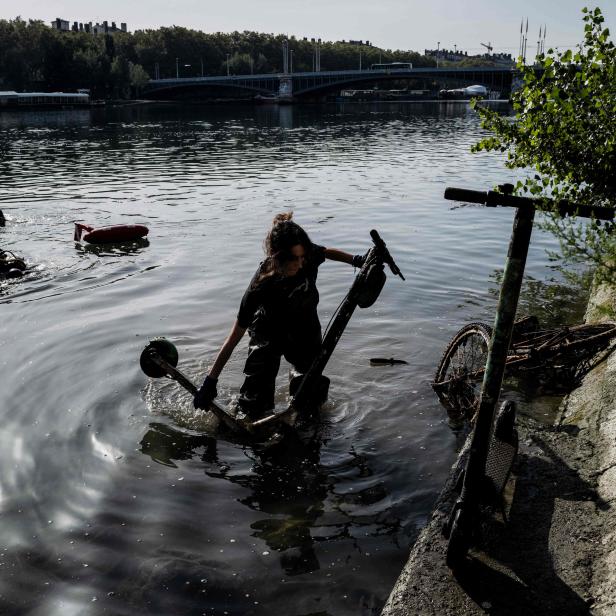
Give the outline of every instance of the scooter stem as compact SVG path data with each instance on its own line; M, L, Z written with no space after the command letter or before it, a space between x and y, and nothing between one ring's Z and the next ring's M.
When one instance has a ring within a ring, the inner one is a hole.
M198 388L183 373L160 357L157 353L152 353L151 357L153 362L162 368L166 373L168 377L176 381L190 393L194 396L198 392ZM236 432L247 432L248 430L233 417L221 406L214 401L211 401L209 410L230 429Z

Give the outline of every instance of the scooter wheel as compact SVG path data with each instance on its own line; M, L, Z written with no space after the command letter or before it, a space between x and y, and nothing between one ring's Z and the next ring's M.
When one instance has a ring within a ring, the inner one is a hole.
M466 524L463 510L460 507L455 513L449 529L449 536L446 554L446 565L453 571L459 570L465 561L467 553L471 545L470 530Z
M28 268L24 260L18 258L14 258L14 259L8 261L8 264L12 270L14 268L24 271Z
M27 267L25 262L22 259L3 256L0 256L0 272L5 273L13 269L16 269L21 271L25 271Z
M140 360L140 365L143 372L148 376L152 378L160 378L166 376L166 371L153 361L154 356L158 356L175 368L178 363L179 357L177 349L171 342L161 337L151 340L141 353Z

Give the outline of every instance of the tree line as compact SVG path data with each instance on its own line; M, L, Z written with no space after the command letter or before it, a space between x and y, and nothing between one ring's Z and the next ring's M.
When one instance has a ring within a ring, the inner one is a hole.
M0 20L0 89L62 91L89 88L94 98L128 98L136 95L150 78L206 76L227 74L282 73L282 45L287 36L252 32L208 33L177 26L129 32L117 32L97 35L84 32L60 32L37 20L24 21L19 17L13 20ZM412 51L391 50L365 45L325 41L320 44L320 70L348 70L383 62L411 62L416 66L432 66L436 61ZM311 40L292 37L288 38L294 72L313 71L316 43Z

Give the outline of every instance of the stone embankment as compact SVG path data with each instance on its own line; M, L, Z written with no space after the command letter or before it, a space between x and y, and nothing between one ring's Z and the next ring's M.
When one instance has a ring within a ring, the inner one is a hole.
M526 417L518 417L520 448L508 489L508 523L504 525L499 515L483 525L481 545L472 550L463 570L454 576L445 564L446 542L440 531L458 494L453 491L453 476L466 457L463 450L437 503L430 522L419 537L383 611L383 616L448 615L456 616L486 614L503 615L580 616L586 614L601 616L616 615L616 446L616 351L612 345L611 352L605 352L577 389L563 400L554 425L541 424ZM610 319L600 307L610 306L616 312L616 288L603 288L593 291L586 317L587 323Z

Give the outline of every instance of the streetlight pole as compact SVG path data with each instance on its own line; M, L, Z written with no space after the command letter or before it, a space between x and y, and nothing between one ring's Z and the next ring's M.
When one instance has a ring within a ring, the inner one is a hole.
M359 69L361 72L362 68L362 52L360 48L359 55Z
M282 74L287 75L289 68L289 55L288 40L284 39L282 43Z
M176 57L176 79L179 79L179 58Z
M321 68L320 55L321 39L319 39L315 42L314 51L314 69L312 69L316 72L320 72Z
M201 77L205 76L204 75L204 67L203 60L204 59L200 58L201 72Z
M230 64L229 66L230 55L228 52L226 55L226 60L227 76L230 76Z
M292 75L293 71L293 58L294 50L291 49L290 52L290 72Z
M437 51L436 66L438 69L439 65L440 47L440 42L441 41L437 42Z

